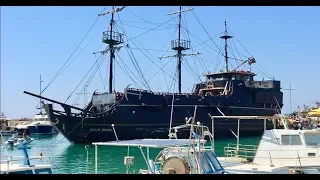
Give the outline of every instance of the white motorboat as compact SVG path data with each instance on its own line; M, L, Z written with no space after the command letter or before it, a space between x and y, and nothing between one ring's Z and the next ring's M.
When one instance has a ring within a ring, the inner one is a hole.
M239 132L236 136L238 144L234 145L229 144L224 150L225 157L218 157L218 159L228 173L233 174L320 174L320 156L319 152L320 144L320 130L315 129L311 130L295 130L287 129L287 124L283 121L285 129L279 129L265 130L257 148L251 145L243 145L239 144ZM244 118L251 119L255 119L248 117L240 117L234 117L240 124L240 119ZM219 117L212 115L211 119L220 118L224 118L223 116ZM231 116L226 118L232 118Z
M47 135L56 134L59 132L56 127L52 125L50 121L48 120L48 116L45 114L40 112L34 117L31 123L27 125L27 127L30 133L36 135Z

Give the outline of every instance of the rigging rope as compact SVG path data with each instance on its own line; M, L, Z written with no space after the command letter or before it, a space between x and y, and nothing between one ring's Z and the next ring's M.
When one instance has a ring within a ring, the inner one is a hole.
M82 79L78 84L67 98L64 103L66 103L71 96L82 82L92 69L96 64L98 61L96 61L91 67L84 77ZM102 54L101 55L98 59L101 58Z
M217 49L218 47L219 52L223 55L222 51L221 50L214 41L211 37L210 35L201 22L197 16L194 12L195 11L191 11L194 16L203 29L209 37L210 39L216 47ZM190 9L190 6L189 7Z
M143 84L147 89L151 91L151 89L142 72L140 68L139 64L136 59L131 49L130 53L129 52L127 48L130 48L128 44L126 50L134 66L135 67L138 74L141 78L144 83ZM128 39L128 35L125 32L123 25L122 26L121 21L119 13L117 13L122 30L127 39ZM134 44L133 41L132 43ZM131 53L131 56L130 54Z
M173 109L174 105L173 107L174 102L175 94L173 91L173 93L171 105L171 112L170 117L169 130L169 134L170 134L172 126L173 113ZM177 83L174 83L174 87L175 89L175 84ZM173 80L176 81L176 78ZM177 74L178 73L176 73L175 78Z
M268 77L271 79L273 79L273 77L264 67L259 64L259 62L255 62L266 72L260 71L263 73ZM234 36L235 38L244 49L248 54L251 54L244 46L236 36ZM227 27L227 28L229 32L230 30L231 34L234 34L232 32L228 26ZM256 68L261 69L259 67Z
M67 60L59 70L52 80L48 83L48 85L40 92L43 93L52 83L60 74L60 73L65 66L69 61L73 55L77 50L80 46L84 40L88 35L91 31L93 27L94 27L98 20L99 20L100 16L99 15L92 25L88 31L80 42L77 46L75 50L72 53ZM105 6L104 9L103 8L102 13L106 8Z
M97 64L96 68L95 69L92 73L91 76L90 76L85 84L86 85L90 84L90 83L92 80L94 76L99 69L101 65L106 57L107 56L102 56L102 57L99 63L96 63L99 61L96 61L92 67L96 66L94 65ZM81 91L81 92L85 90L86 87L84 86ZM78 99L76 99L76 103L79 99L80 97L80 93L78 96ZM81 82L77 85L79 86ZM75 90L74 91L71 93L73 94ZM75 101L73 104L74 106ZM78 87L74 88L76 89ZM86 75L85 76L86 78Z

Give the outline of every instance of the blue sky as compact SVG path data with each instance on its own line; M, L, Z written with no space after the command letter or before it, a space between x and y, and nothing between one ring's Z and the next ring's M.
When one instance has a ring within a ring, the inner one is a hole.
M227 20L228 26L235 37L232 41L240 52L248 57L253 55L258 62L270 74L277 79L282 81L282 88L289 88L290 82L296 90L292 91L292 109L294 110L297 106L310 105L311 101L318 100L320 86L317 80L320 64L319 55L320 26L318 22L320 15L319 7L200 7L194 7L193 13L187 12L183 14L183 27L190 30L183 32L183 39L190 39L194 48L187 53L201 52L197 57L187 57L182 67L183 91L188 92L199 78L204 71L202 67L207 67L207 71L217 71L222 68L222 57L217 55L217 49L210 39L210 36L218 46L222 44L218 36L224 29L224 20ZM94 22L104 7L29 7L2 7L1 14L1 109L9 118L32 117L39 111L35 108L39 102L36 98L23 94L24 90L39 94L39 75L42 74L43 88L49 83L77 46ZM146 79L154 91L167 91L171 80L168 74L173 77L172 73L175 69L176 59L168 58L160 60L156 57L174 55L173 51L165 52L170 46L170 40L177 38L176 28L177 18L157 28L156 27L176 16L167 16L169 12L177 11L178 7L155 6L147 7L127 7L122 12L115 16L118 29L124 28L128 37L137 37L128 43ZM107 29L110 14L99 19L74 55L72 59L81 52L72 62L42 94L47 97L64 102L94 63L98 56L91 54L97 50L103 50L106 45L101 45L102 31ZM87 89L88 94L97 89L103 91L108 89L108 85L102 86L106 80L108 58L106 58ZM142 85L135 85L121 69L124 65L119 57L115 67L115 86L117 91L122 91L130 83L134 88ZM121 49L119 53L122 60L134 73L136 72L126 49ZM268 79L261 67L256 64L252 66L252 70L259 74L256 78L257 80ZM284 91L284 112L290 111L289 100L289 91ZM81 84L66 103L72 104L84 84ZM89 99L89 94L86 101L83 97L77 102L80 107ZM165 65L166 74L158 69ZM199 18L206 31L202 27L193 14ZM195 72L190 73L188 67L193 67ZM237 62L230 60L234 68ZM112 7L106 7L106 12ZM238 43L237 38L245 48ZM149 32L150 28L155 30ZM245 49L249 50L249 55Z

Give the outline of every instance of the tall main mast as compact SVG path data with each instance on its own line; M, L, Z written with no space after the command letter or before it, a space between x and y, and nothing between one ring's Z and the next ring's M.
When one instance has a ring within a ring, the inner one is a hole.
M220 38L225 40L225 62L226 72L227 72L229 71L228 66L228 53L227 49L228 47L227 40L233 37L231 36L229 36L227 30L227 25L225 20L224 25L225 23L225 29L224 36L221 36Z
M182 12L184 12L192 10L193 9L183 10L181 5L180 8L178 12L171 13L168 15L170 15L174 14L179 13L178 18L179 18L178 31L178 39L176 40L172 40L171 43L171 49L177 51L177 55L176 53L177 59L177 65L178 83L178 93L181 93L181 65L182 55L182 51L189 50L190 48L190 41L184 40L181 39L181 16Z
M115 49L117 48L116 46L123 43L123 34L115 31L114 28L114 13L117 12L121 11L125 6L124 7L115 9L115 6L113 6L112 10L108 12L100 14L98 15L101 16L112 13L111 14L111 17L109 29L108 31L103 32L102 42L106 44L108 44L108 49L105 49L110 51L110 55L109 74L109 93L112 93L113 89L113 61L115 57Z

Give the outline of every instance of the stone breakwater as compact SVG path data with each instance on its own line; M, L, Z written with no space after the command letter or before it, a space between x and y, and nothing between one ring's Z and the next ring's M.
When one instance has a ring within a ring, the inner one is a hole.
M16 127L18 125L26 125L30 123L32 119L28 119L26 118L24 119L20 119L8 120L8 126L12 128Z

